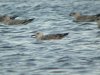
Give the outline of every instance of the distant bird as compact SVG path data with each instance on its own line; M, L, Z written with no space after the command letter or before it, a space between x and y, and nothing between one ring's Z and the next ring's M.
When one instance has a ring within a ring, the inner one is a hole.
M0 16L0 22L8 25L14 25L27 24L33 21L35 18L29 19L19 20L21 19L17 19L15 18L19 16L16 15L12 16L4 15L2 16Z
M77 12L72 12L74 13L70 13L69 16L72 16L76 19L73 21L78 22L94 22L99 16L100 18L100 14L94 15L81 15L81 13Z
M70 33L66 33L54 34L45 35L41 32L36 32L38 33L34 33L36 34L31 36L34 37L38 40L54 40L61 39L68 35Z
M35 19L29 19L23 20L19 20L15 19L17 20L6 20L2 23L9 25L16 25L25 24L25 25L33 21Z

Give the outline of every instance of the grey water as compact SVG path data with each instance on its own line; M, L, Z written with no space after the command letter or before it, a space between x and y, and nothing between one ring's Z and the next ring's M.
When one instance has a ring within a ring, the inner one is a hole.
M100 0L0 0L0 15L5 15L3 14L12 15L18 15L18 18L26 19L29 18L35 18L35 20L30 23L26 25L18 25L20 26L15 25L11 26L0 23L0 75L100 75L100 30L95 22L87 23L77 23L73 22L73 18L68 15L72 12L81 12L82 14L91 15L99 14L100 12ZM60 40L53 40L39 41L34 38L31 37L35 32L40 31L46 34L58 33L69 32L69 35L64 38Z

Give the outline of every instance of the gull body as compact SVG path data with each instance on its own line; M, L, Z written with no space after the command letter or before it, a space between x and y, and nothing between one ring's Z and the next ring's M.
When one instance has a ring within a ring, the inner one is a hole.
M81 15L81 13L77 12L72 12L74 13L70 13L69 15L74 17L76 19L73 21L78 22L94 22L99 16L100 18L100 14L94 15Z
M41 32L36 32L38 33L34 33L36 34L31 36L34 37L39 40L54 40L61 39L68 35L70 33L65 33L55 34L51 34L45 35Z
M29 19L19 20L21 19L14 19L18 16L9 16L5 15L1 17L0 18L0 22L8 25L14 25L27 24L33 21L35 18Z

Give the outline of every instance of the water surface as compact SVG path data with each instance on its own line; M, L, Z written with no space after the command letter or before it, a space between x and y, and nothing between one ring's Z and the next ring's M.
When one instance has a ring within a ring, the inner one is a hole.
M20 16L18 18L26 19L27 18L36 18L36 19L27 25L16 26L12 26L6 25L0 23L0 75L100 75L100 29L98 29L96 23L77 23L73 22L73 18L69 16L69 13L78 11L82 13L83 14L92 15L100 13L100 2L99 0L79 0L29 0L3 0L1 1L0 2L0 14L2 15L6 14L11 15L16 15ZM36 32L36 31L40 31L45 33L46 34L58 33L69 32L69 35L64 38L65 39L60 40L42 41L38 41L30 36Z

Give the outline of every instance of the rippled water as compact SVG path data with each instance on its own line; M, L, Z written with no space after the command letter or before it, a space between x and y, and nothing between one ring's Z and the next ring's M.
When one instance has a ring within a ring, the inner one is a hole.
M100 75L100 29L98 29L96 23L78 23L72 22L73 18L69 16L69 13L77 11L81 12L82 14L86 14L88 15L100 13L100 1L98 0L70 0L18 0L4 0L0 1L0 14L2 15L6 14L11 15L16 15L20 16L17 18L36 18L35 20L27 25L16 26L12 26L1 24L0 25L0 75ZM44 34L58 33L69 32L69 35L64 38L65 39L60 40L42 41L38 41L30 36L36 32L36 31L40 31L46 33Z

